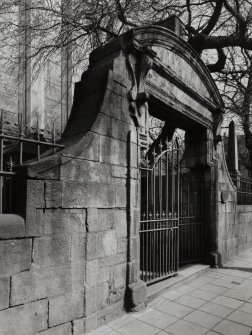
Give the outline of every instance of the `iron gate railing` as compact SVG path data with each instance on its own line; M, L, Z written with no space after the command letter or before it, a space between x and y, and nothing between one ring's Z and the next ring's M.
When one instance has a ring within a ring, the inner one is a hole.
M156 152L155 146L147 153L146 158L142 160L140 168L141 182L141 208L140 231L140 265L141 279L149 283L177 274L178 268L178 240L179 234L178 230L179 222L179 182L180 178L179 165L179 148L178 141L170 143L166 140L165 145L159 143L159 153Z
M190 170L181 174L180 183L180 206L179 229L179 264L182 265L188 263L193 263L198 261L202 261L204 252L204 233L205 235L204 204L205 200L204 191L203 173L198 170Z
M39 122L37 122L37 126L29 129L24 125L21 118L20 122L12 124L4 118L5 111L1 110L0 119L0 213L13 213L13 199L15 195L13 192L13 180L17 172L17 167L32 159L40 160L42 154L49 149L52 149L51 153L55 153L57 149L61 149L65 146L56 143L59 135L55 130L54 123L52 126L52 130L44 130L39 128Z
M243 176L237 171L229 171L231 177L233 182L237 189L237 204L240 205L251 205L252 203L252 180L251 178L247 178Z

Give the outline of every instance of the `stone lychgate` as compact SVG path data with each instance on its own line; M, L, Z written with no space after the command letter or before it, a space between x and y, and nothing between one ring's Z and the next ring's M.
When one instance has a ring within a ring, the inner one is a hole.
M203 175L206 207L205 218L205 260L215 266L234 254L251 246L251 230L241 213L236 210L236 191L227 171L220 134L220 126L223 114L223 101L209 72L197 54L183 39L164 27L157 25L134 29L92 52L88 69L84 73L80 82L76 83L72 112L61 141L65 148L52 155L44 157L41 161L28 164L21 171L23 178L18 190L21 199L19 213L24 219L25 227L11 231L0 241L1 255L1 278L0 323L5 334L83 334L115 318L125 310L139 310L145 306L147 297L146 283L140 280L139 255L140 246L139 231L140 214L139 209L140 190L139 185L139 171L140 151L148 144L148 120L150 115L165 121L169 132L178 127L186 131L184 166L190 169L200 169ZM243 227L242 238L236 234L238 227Z

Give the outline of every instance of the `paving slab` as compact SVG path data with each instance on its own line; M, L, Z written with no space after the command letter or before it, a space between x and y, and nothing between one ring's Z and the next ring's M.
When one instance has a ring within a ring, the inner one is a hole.
M214 285L214 283L210 284L208 284L201 287L200 289L203 290L214 293L220 294L226 291L227 289L227 288Z
M226 318L229 320L234 321L243 325L244 325L248 326L252 328L252 317L250 313L248 313L238 310L235 311Z
M214 299L212 302L223 306L230 307L236 309L242 305L243 303L242 301L221 295Z
M177 335L202 335L207 333L208 331L208 329L198 325L188 322L184 320L180 320L178 321L167 328L166 330L172 334Z
M251 328L237 323L232 321L226 320L224 320L218 324L213 330L221 334L226 335L250 335L251 329Z
M223 319L221 318L208 313L202 312L204 311L195 310L195 311L189 314L185 317L184 316L184 320L197 324L206 328L211 329Z
M184 295L177 299L176 298L176 302L181 304L187 306L194 308L198 308L204 304L206 303L206 301L202 299L196 298L188 295Z
M174 302L166 302L164 303L158 307L158 311L159 310L170 315L172 315L181 318L192 312L194 309L190 307L182 305L178 303Z
M216 293L208 292L204 290L199 289L195 289L197 290L194 290L188 293L188 295L194 297L204 300L208 301L212 300L218 296L218 294Z
M154 311L144 315L138 319L148 324L150 324L158 328L163 329L167 328L170 325L178 320L178 318L174 316L169 315L166 313L161 312L161 311L156 310Z
M171 288L170 284L163 284L159 287L165 288L155 295L149 300L148 305L143 311L133 313L125 314L120 318L107 324L88 334L91 335L203 335L248 335L252 334L252 249L244 254L234 258L234 260L227 263L223 268L217 269L211 269L207 268L200 272L197 278L193 276L185 281L179 283L173 280L175 284ZM149 292L158 292L154 287ZM187 273L194 273L195 267L194 270Z
M252 303L245 303L238 308L240 311L241 311L252 314Z
M120 334L127 335L131 334L129 335L154 335L161 331L157 328L144 322L138 321L140 320L136 320L134 321L129 323L118 328L117 331Z
M234 309L220 305L216 304L212 302L208 302L199 308L199 310L224 318L226 317L234 311Z

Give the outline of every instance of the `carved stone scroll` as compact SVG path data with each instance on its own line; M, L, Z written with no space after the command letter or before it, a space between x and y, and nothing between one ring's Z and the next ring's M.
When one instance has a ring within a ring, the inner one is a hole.
M148 95L145 91L145 79L149 71L152 67L153 62L151 58L142 52L138 57L130 53L127 57L127 61L128 67L131 77L132 84L128 94L128 96L130 103L130 109L131 115L134 121L136 126L139 127L140 125L140 119L142 115L146 112L148 108L146 104L148 100Z

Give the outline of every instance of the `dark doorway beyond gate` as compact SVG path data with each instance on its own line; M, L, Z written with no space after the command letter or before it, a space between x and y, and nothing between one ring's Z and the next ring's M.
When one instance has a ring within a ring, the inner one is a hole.
M140 232L140 265L141 279L149 284L177 274L180 265L202 261L204 249L204 220L203 216L204 198L204 191L203 174L201 170L184 168L182 159L183 149L183 143L174 137L170 142L167 138L151 145L148 151L141 161L140 171L141 175L141 209Z

